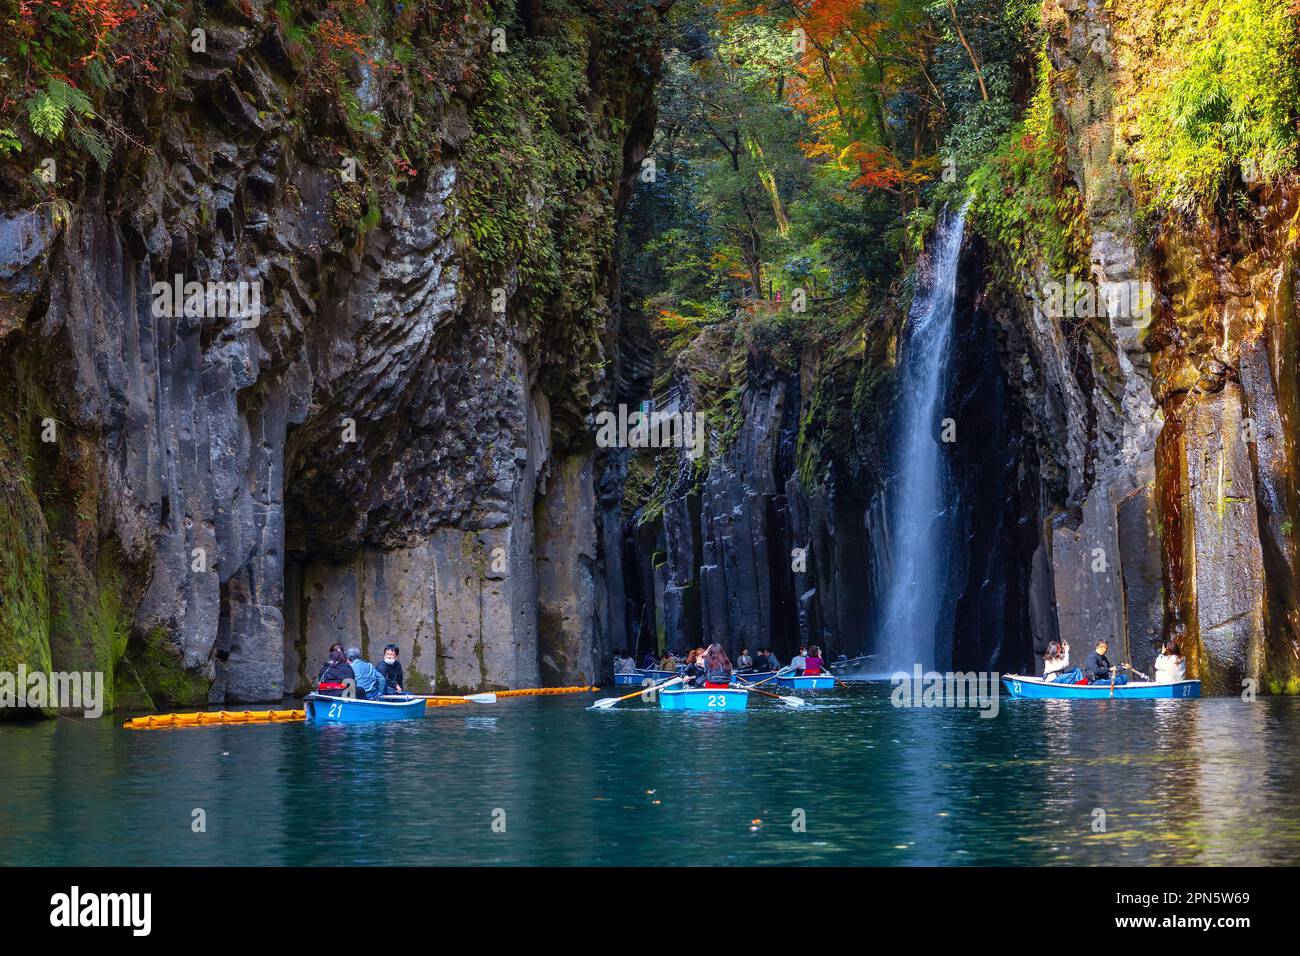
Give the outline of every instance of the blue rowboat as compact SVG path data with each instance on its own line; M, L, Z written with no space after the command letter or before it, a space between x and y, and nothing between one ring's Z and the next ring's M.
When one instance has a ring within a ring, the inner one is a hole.
M1001 680L1011 697L1029 699L1110 699L1112 694L1111 686L1107 681L1085 685L1049 682L1037 677L1017 675L1004 675ZM1192 699L1201 697L1201 685L1199 680L1184 680L1170 683L1132 682L1114 685L1113 694L1114 699Z
M757 683L773 676L776 672L770 669L762 671L753 670L749 671L738 671L733 673L733 678L737 678L750 683Z
M777 678L776 683L782 688L797 690L817 690L830 689L835 686L835 676L828 674L802 676L784 675Z
M747 690L734 688L720 689L706 689L670 689L659 691L658 695L660 708L666 710L691 710L721 712L746 710L749 695Z
M656 669L648 670L639 669L630 673L616 673L614 681L616 686L642 686L648 679L653 683L658 683L677 676L676 672L665 671Z
M418 697L412 697L406 700L389 700L377 701L330 696L314 692L304 698L305 720L311 722L334 723L355 723L401 719L422 719L426 710L425 699Z

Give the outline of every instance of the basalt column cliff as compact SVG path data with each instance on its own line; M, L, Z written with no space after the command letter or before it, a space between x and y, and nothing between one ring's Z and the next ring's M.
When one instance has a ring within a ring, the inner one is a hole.
M85 55L99 39L102 9L24 10L12 24L39 76L0 76L30 115L0 136L3 183L0 248L0 666L106 671L118 706L275 700L306 687L331 641L357 644L371 657L390 639L400 645L412 689L452 689L592 683L604 667L591 418L616 343L614 227L653 130L660 21L670 3L434 0L399 3L220 1L126 10L113 30L114 71ZM44 16L87 17L77 41L51 36Z

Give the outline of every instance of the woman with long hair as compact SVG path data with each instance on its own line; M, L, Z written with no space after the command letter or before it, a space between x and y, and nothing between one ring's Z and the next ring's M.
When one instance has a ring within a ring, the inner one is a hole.
M1186 662L1176 641L1172 639L1164 644L1155 660L1155 683L1171 683L1184 680L1186 676Z
M712 643L704 654L703 673L703 687L711 689L727 688L730 684L733 668L727 653L719 643Z
M1078 667L1071 668L1069 661L1069 645L1064 639L1058 640L1053 639L1049 642L1044 654L1044 667L1043 680L1050 682L1069 683L1075 683L1082 679L1082 672Z
M345 689L346 682L350 680L355 688L356 675L348 660L345 652L341 644L335 643L330 646L328 659L322 667L318 677L318 692L336 695Z

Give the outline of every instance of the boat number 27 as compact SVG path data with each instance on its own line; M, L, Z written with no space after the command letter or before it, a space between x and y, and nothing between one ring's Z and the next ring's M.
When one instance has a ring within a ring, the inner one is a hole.
M710 708L725 707L727 699L725 694L710 694L708 698L707 706Z

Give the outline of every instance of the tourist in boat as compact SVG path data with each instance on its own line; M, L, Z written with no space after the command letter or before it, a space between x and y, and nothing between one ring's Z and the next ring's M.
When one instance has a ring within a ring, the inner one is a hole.
M722 646L718 643L712 643L701 658L697 657L697 666L702 672L701 680L696 684L707 689L723 689L730 686L733 669L732 664Z
M756 672L765 672L773 669L771 665L767 648L761 648L755 658L753 668Z
M347 657L348 663L354 673L357 687L359 694L370 700L380 699L386 691L385 679L379 670L367 661L363 660L360 650L354 646L347 650Z
M1171 640L1162 645L1159 653L1155 661L1155 683L1172 683L1185 680L1186 676L1186 662L1176 642Z
M777 655L773 649L769 648L767 651L768 665L768 669L774 671L778 671L782 669L782 666Z
M636 664L633 658L625 655L624 649L620 649L616 652L615 665L615 674L624 674L635 673L636 669Z
M657 665L660 671L672 672L676 670L678 666L678 660L671 650L665 649L664 654ZM655 666L652 661L651 667Z
M317 691L323 694L340 695L347 685L346 681L351 681L353 686L356 687L356 675L348 661L342 645L337 642L330 646L328 659L322 667L317 679Z
M789 666L794 670L796 676L801 675L805 666L807 651L806 645L801 645L798 652L793 658Z
M1112 672L1112 666L1107 656L1108 642L1104 639L1097 642L1094 652L1090 653L1085 660L1083 667L1083 674L1090 683L1113 683L1119 685L1127 682L1126 676L1118 672L1118 667Z
M1082 679L1084 673L1078 668L1069 668L1069 647L1068 642L1061 640L1050 641L1044 654L1044 666L1043 679L1050 682L1075 683Z
M754 661L748 651L747 647L742 646L741 650L736 662L736 668L741 671L748 671L753 669L754 665Z
M821 656L820 648L816 646L811 646L804 660L803 673L804 676L816 676L821 674L824 666L824 662Z
M390 643L385 646L382 662L376 666L384 679L386 687L386 693L405 693L403 668L399 660L399 650L396 644Z
M653 650L647 651L642 663L642 668L648 670L655 668L660 659L658 658Z
M685 679L685 685L698 687L702 685L705 672L705 663L698 649L691 649L687 655L682 675Z

